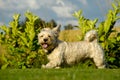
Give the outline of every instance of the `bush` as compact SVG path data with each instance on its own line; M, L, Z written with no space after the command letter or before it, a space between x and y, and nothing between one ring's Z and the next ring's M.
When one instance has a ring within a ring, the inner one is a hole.
M77 12L76 11L73 15L78 19L79 26L78 27L81 31L82 32L82 36L79 37L80 41L81 40L83 39L86 32L92 29L94 29L98 31L99 39L99 41L103 48L105 52L106 60L109 65L110 68L116 68L120 67L120 53L119 55L120 49L120 32L118 32L114 30L113 29L115 24L118 19L120 19L120 15L119 17L120 11L120 1L116 1L116 5L115 3L112 4L113 10L109 10L108 15L107 13L107 17L103 22L99 23L99 26L96 26L96 24L98 20L98 19L93 20L87 19L83 16L82 17L82 12L81 10ZM113 33L115 33L115 35L111 37L112 32Z
M20 18L20 14L15 14L13 17L13 21L10 22L10 26L6 26L4 25L0 27L0 29L4 32L1 32L0 37L0 45L4 46L6 51L6 53L2 52L0 56L0 61L1 65L0 66L2 69L9 68L30 68L41 67L41 64L45 62L46 60L46 56L40 47L37 43L38 43L37 38L37 34L39 33L40 29L40 27L38 26L36 26L36 21L40 20L39 19L39 17L34 15L30 12L26 12L25 14L27 21L26 19L25 25L22 25L21 27L19 19Z

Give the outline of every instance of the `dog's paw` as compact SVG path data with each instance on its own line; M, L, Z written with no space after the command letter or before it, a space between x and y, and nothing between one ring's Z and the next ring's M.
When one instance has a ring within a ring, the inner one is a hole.
M46 66L44 65L42 65L41 68L46 68Z
M60 69L60 67L55 67L55 69Z

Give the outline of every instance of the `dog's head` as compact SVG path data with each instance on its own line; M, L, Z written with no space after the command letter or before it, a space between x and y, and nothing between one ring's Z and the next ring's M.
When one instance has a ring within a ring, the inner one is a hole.
M59 35L61 25L60 25L56 26L56 27L52 29L48 28L43 28L39 34L38 35L38 42L42 47L42 48L46 50L50 50L50 49L54 48L55 45Z

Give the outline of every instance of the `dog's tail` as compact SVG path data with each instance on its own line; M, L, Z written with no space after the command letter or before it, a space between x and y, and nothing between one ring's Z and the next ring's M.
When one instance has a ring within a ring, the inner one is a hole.
M85 36L84 40L88 42L94 42L92 41L98 42L98 36L97 31L93 30L91 30L87 32Z

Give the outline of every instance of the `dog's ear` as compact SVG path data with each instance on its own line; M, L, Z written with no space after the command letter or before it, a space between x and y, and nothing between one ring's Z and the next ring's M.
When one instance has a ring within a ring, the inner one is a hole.
M51 30L54 31L56 37L60 36L59 35L61 25L57 25L56 27Z
M60 24L58 25L54 28L52 30L58 33L60 32L60 29L61 25Z

